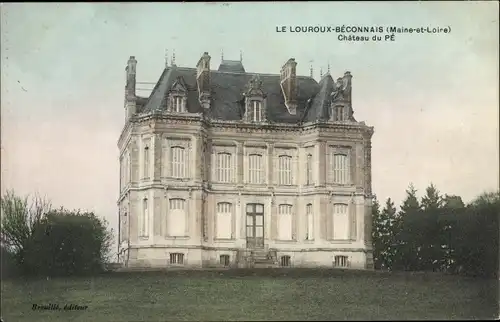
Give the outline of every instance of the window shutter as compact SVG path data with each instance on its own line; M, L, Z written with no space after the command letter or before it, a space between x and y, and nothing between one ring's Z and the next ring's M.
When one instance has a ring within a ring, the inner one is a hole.
M276 202L273 203L271 207L271 229L272 239L276 239L277 237L278 230L277 209Z
M348 184L353 184L355 183L356 171L356 154L355 149L350 148L348 155L349 161L348 159L349 165L349 171Z
M328 228L330 220L329 219L331 216L331 212L330 205L328 200L322 200L321 203L321 213L320 211L321 221L319 222L325 223L321 225L321 231L322 239L328 240L328 234L329 230Z
M293 154L291 167L292 173L292 180L290 183L293 185L298 185L299 183L299 170L298 165L299 167L298 158L298 154L296 150L294 154Z
M138 205L138 198L134 198L130 200L130 211L128 216L128 220L130 220L130 227L132 227L129 232L131 242L132 241L136 241L138 236L138 231L137 229L133 229L133 227L138 227L139 223L138 220L141 216L138 216L139 212Z
M154 197L154 211L153 215L154 229L154 235L160 235L161 233L161 198L159 197Z
M326 230L326 238L327 240L331 240L333 239L334 225L335 208L333 203L329 203L328 205L329 211L327 211Z

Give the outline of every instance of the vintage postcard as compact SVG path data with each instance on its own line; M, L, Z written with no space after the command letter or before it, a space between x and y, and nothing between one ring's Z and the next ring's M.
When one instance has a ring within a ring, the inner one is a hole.
M2 3L1 8L1 181L2 321L144 321L493 319L498 317L499 243L499 2L351 2L47 3Z

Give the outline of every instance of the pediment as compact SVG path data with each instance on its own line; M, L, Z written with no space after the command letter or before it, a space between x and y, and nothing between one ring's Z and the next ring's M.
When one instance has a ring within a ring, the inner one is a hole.
M171 91L174 92L186 93L188 89L186 84L182 76L179 76L174 82L171 87Z
M265 97L266 95L263 90L262 83L263 85L262 81L258 75L254 75L249 81L247 84L245 94L246 97L254 97L256 96L261 97Z

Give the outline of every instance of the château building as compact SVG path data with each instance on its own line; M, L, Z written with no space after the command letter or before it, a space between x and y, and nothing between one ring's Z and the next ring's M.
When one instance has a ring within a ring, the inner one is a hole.
M119 235L119 259L127 267L222 267L284 266L301 267L346 267L368 269L373 267L371 236L371 139L374 129L354 119L352 104L352 75L348 72L336 80L327 72L318 83L312 76L299 76L296 72L297 62L292 58L285 62L278 74L247 73L241 61L222 60L218 68L213 70L210 54L204 52L195 67L166 66L148 98L136 95L136 59L131 55L126 68L125 106L125 124L118 142L120 154Z

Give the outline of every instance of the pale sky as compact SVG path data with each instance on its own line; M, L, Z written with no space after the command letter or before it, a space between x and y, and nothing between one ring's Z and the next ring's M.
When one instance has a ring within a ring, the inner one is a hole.
M353 74L353 106L357 120L376 127L372 142L373 191L382 203L388 196L400 203L409 183L413 182L421 195L431 181L443 193L460 195L466 203L482 192L497 189L499 174L499 93L498 2L401 2L263 3L221 4L187 3L101 4L93 3L43 4L1 4L1 190L14 189L20 194L39 192L49 197L54 205L91 210L107 218L116 231L119 170L117 141L124 124L124 107L125 66L129 56L136 56L138 81L156 83L163 69L165 49L176 52L176 64L193 68L205 50L212 56L212 68L217 69L222 48L226 59L238 60L241 49L246 71L278 74L283 63L293 56L298 63L298 74L308 75L311 59L317 81L320 67L325 72L329 62L334 80L348 70ZM451 34L397 34L394 42L340 42L336 33L276 33L276 26L343 26L451 27Z

